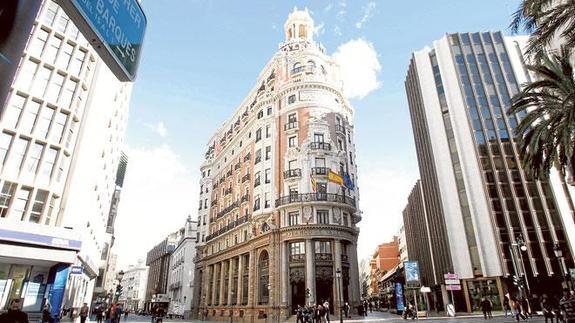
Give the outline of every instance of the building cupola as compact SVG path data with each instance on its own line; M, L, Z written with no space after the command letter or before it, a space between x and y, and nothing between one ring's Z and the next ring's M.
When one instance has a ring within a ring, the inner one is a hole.
M313 41L314 23L311 17L307 8L303 10L298 10L296 6L294 9L289 15L285 23L284 28L286 37L286 41L299 40Z

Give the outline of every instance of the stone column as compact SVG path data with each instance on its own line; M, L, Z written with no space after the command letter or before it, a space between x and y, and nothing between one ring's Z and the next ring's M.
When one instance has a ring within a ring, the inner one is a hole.
M342 273L343 273L342 266L341 253L342 255L341 241L335 238L334 243L334 266L333 270L334 284L335 285L333 290L335 291L333 306L334 312L338 317L340 312L339 310L342 305L341 303L342 299L342 282L343 284ZM336 271L339 269L340 271L340 276L338 279Z
M231 258L229 261L229 266L228 271L229 275L228 278L228 295L226 295L227 299L227 305L230 306L231 306L232 302L233 284L233 263L235 258Z
M219 297L219 305L223 305L225 300L227 299L227 295L224 295L224 284L226 283L225 280L225 263L223 260L220 264L220 275L219 286L220 290Z
M237 301L237 305L241 305L243 292L243 269L244 265L243 263L244 259L244 255L240 255L239 257L238 266L238 287L236 293Z
M216 304L216 288L219 288L219 286L216 279L217 278L218 266L217 264L214 264L211 266L212 270L212 274L213 280L212 278L211 295L211 304L212 306Z
M256 283L256 272L255 263L256 265L255 258L255 250L250 250L249 257L249 266L248 271L249 275L248 280L248 285L249 290L248 297L248 306L254 306L255 304L255 296L256 292L258 289L258 287Z
M280 273L281 280L280 284L281 288L281 305L284 307L288 305L288 270L289 272L288 263L288 250L287 246L288 242L281 242L281 251L280 255L281 269L280 267L281 275Z
M348 256L350 265L350 285L348 289L350 293L350 305L353 308L358 305L360 298L359 274L359 270L357 256L357 244L354 242L349 245L348 253L349 252Z
M306 244L305 248L306 248L306 278L305 276L306 282L306 289L309 288L311 294L309 298L307 299L308 303L315 303L316 296L315 279L315 263L314 244L312 239L306 239Z

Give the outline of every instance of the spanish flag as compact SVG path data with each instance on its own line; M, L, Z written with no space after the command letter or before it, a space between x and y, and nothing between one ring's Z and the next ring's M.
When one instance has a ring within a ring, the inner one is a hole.
M328 181L335 183L341 186L345 185L344 184L343 177L338 174L334 172L330 169L328 173Z
M317 184L315 178L310 174L311 185L312 187L312 191L315 192L317 191Z

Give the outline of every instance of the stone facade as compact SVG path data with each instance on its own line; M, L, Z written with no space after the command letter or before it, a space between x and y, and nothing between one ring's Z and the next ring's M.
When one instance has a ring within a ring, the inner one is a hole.
M357 173L353 135L353 109L343 94L338 65L312 37L314 26L308 12L295 9L289 16L285 24L286 41L280 44L279 50L261 72L255 86L238 108L210 140L205 162L201 168L202 174L199 216L207 236L200 238L196 260L195 286L192 310L194 317L227 320L232 314L236 320L253 321L263 320L282 321L293 315L296 305L330 301L332 312L337 313L342 298L353 306L360 300L356 247L359 230L356 225L361 220L358 204Z

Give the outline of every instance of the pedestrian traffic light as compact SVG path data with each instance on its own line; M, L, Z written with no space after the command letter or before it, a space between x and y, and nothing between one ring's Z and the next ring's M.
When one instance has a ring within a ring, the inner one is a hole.
M115 296L116 294L116 296L120 296L121 295L123 290L123 286L119 285L116 288Z
M523 281L524 281L523 277L520 277L516 275L514 275L512 276L513 282L513 284L519 288L522 288L523 286Z
M311 296L311 292L309 288L306 288L305 295L306 298L310 298Z

